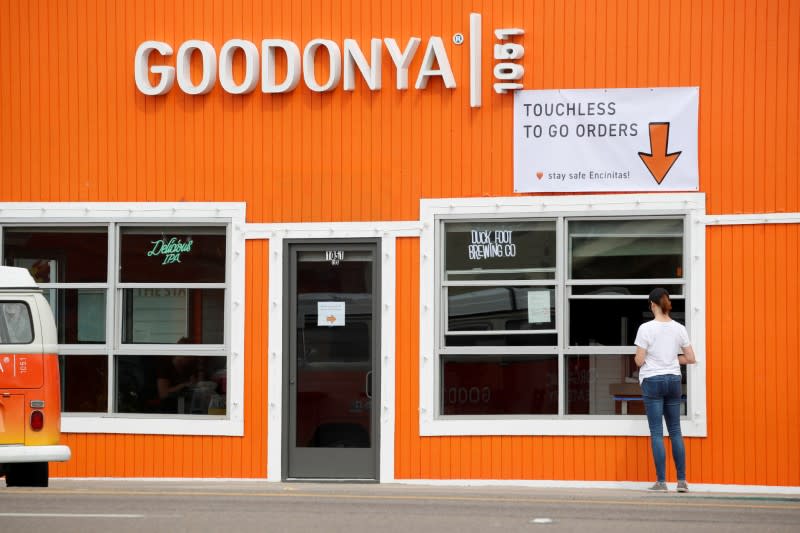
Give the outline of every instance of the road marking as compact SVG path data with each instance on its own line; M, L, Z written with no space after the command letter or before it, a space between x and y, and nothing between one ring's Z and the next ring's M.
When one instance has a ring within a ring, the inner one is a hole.
M17 518L144 518L146 515L134 514L97 514L75 513L0 513L0 517Z
M800 510L800 506L793 498L790 503L785 504L776 499L776 504L771 505L759 504L689 501L693 498L682 495L670 498L668 494L657 499L649 498L642 500L586 499L570 499L519 497L454 496L416 495L333 494L310 492L289 492L193 491L106 490L82 489L26 489L16 488L5 493L53 495L58 494L64 495L143 496L161 497L166 496L277 498L308 498L342 500L407 501L435 501L505 503L554 504L573 505L578 504L621 505L647 507L653 506L711 508L792 510Z

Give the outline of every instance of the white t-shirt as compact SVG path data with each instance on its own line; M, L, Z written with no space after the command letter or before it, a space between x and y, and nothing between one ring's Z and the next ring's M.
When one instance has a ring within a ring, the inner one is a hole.
M682 348L691 345L685 326L673 320L664 322L652 320L641 325L638 330L634 344L646 350L645 363L639 368L639 381L649 377L668 374L677 375L681 374L678 355L682 353Z

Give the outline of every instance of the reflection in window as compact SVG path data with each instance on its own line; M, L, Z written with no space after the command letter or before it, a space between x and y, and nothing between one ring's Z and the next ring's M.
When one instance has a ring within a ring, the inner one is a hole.
M50 289L44 291L44 295L48 302L55 317L59 344L105 344L106 302L106 289Z
M595 299L572 299L569 303L570 319L569 342L571 346L591 346L595 345L612 346L629 346L633 344L638 327L643 323L653 319L653 315L649 310L646 297L633 300ZM673 297L671 317L680 323L685 323L684 318L685 300Z
M62 411L75 413L82 412L96 413L108 411L108 357L103 355L59 355L61 382L61 393Z
M637 369L632 354L618 355L590 355L571 355L566 357L566 398L567 414L600 415L645 415ZM685 401L686 379L684 366L683 371L684 397L683 414L685 414Z
M123 290L123 344L222 344L224 340L224 289L145 288Z
M9 228L3 233L4 257L5 265L27 268L37 283L86 283L107 281L107 269L108 241L106 228L53 228L43 229Z
M471 358L467 356L452 357L444 356L442 360L442 414L449 415L558 414L558 360L556 356L526 356L521 358L503 357L483 357Z
M195 356L183 355L157 356L116 356L115 375L116 401L115 412L126 413L162 413L200 415L226 415L227 375L227 358L220 356Z
M33 331L30 311L27 304L23 302L0 302L0 344L29 344L33 342Z
M683 278L683 221L679 219L655 219L651 220L569 221L569 229L570 279L632 279L655 278Z
M470 331L549 330L555 328L555 308L554 289L546 287L484 287L468 286L466 287L449 287L448 292L448 331Z
M574 296L635 296L642 300L646 300L652 288L652 284L644 284L640 283L636 285L627 284L587 285L574 285L570 287L571 293ZM660 284L660 286L666 289L671 297L682 295L684 289L683 285L674 285Z

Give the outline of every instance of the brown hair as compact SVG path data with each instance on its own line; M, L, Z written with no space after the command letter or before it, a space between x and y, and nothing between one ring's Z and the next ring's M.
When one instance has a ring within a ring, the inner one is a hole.
M668 293L665 289L661 288L656 288L651 291L649 295L649 301L657 305L665 315L671 311L672 307L671 301Z

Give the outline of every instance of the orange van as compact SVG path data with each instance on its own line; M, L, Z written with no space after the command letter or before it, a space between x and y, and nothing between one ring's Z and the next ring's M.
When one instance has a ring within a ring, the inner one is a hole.
M59 365L56 350L57 337L53 314L45 298L27 269L0 266L0 476L5 475L7 486L47 486L49 478L48 461L67 461L72 453L66 445L60 445L60 394Z

